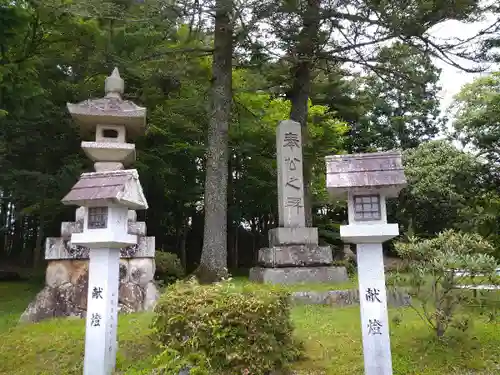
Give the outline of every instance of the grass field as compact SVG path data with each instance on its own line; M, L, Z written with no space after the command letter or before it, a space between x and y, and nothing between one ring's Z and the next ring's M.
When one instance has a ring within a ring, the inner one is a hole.
M81 374L83 360L84 320L57 319L36 324L15 325L19 316L39 288L35 284L23 283L0 283L0 333L2 337L0 344L0 375L64 375ZM395 375L500 375L500 325L486 324L479 316L470 332L466 334L452 331L446 340L436 340L416 315L409 310L390 310L391 316L403 314L400 325L391 324L391 339ZM295 366L298 375L363 375L363 366L359 314L359 309L355 307L336 309L325 306L302 306L293 308L292 314L297 336L304 340L307 351L307 359ZM117 374L137 374L136 370L150 368L156 349L149 337L150 313L119 316L119 351L117 361Z

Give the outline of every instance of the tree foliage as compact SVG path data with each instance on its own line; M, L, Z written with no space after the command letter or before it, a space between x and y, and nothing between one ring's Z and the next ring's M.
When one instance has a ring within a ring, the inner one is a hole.
M350 2L310 1L288 2L235 2L229 15L233 47L226 55L224 103L232 105L230 116L216 121L210 106L214 99L214 53L221 46L215 43L213 3L206 1L44 1L0 1L0 216L0 258L23 264L40 263L45 236L59 236L61 221L73 221L75 211L58 203L81 173L93 167L80 150L81 138L66 109L66 103L102 96L104 79L116 65L125 81L125 98L148 108L148 129L146 135L137 140L138 158L136 163L150 208L138 213L161 250L175 253L189 273L200 264L205 222L207 161L227 146L227 163L218 164L212 196L221 203L227 198L227 208L218 210L217 223L226 222L227 230L211 227L217 238L216 253L223 268L226 248L229 268L253 266L259 248L267 245L267 231L277 224L275 130L278 122L291 116L301 121L304 130L305 181L309 189L309 200L313 224L319 228L322 241L339 245L339 225L346 220L345 203L329 202L325 187L324 155L404 147L409 186L399 202L398 221L425 237L450 227L477 232L498 244L496 172L474 158L443 143L418 144L434 136L439 125L436 79L439 73L431 63L431 56L451 56L452 45L432 46L426 30L446 19L472 20L481 14L478 2L404 2L364 1ZM476 127L476 146L493 153L495 132L485 125ZM494 84L488 84L487 109L480 121L494 119ZM208 153L210 129L217 129L225 141ZM491 131L489 146L481 139ZM216 189L224 185L227 179L227 194Z
M496 72L479 78L464 86L455 99L453 106L456 111L455 121L453 123L454 130L453 137L458 140L465 146L472 146L473 150L486 157L492 162L497 163L500 161L500 72Z
M478 235L449 230L441 233L435 238L422 240L412 236L408 242L402 242L396 243L396 250L401 257L409 261L409 275L396 278L395 283L402 285L409 285L411 289L411 294L414 299L411 306L435 333L439 337L444 336L449 327L453 327L465 330L469 327L466 309L467 305L481 304L481 296L478 297L466 289L456 288L460 283L460 275L458 271L467 270L471 276L480 275L487 279L495 279L495 269L499 266L490 254L493 250L493 246ZM476 284L472 281L472 287Z

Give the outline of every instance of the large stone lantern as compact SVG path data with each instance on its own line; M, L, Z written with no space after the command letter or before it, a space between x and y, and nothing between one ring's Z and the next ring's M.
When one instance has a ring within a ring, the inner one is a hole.
M113 193L120 184L116 181L127 180L128 187L122 186L128 194L142 194L136 170L124 170L132 165L136 157L135 144L131 142L146 131L146 109L122 98L124 91L124 82L116 68L105 81L105 97L86 100L77 104L67 103L68 110L80 130L83 139L81 146L87 157L93 161L96 172L82 175L79 184L95 184L86 190L88 195L85 200L68 199L62 203L81 205L76 209L75 222L62 222L61 227L61 237L49 237L46 241L45 258L48 262L46 273L46 286L37 296L21 317L21 321L39 321L49 317L70 316L86 317L89 276L88 276L90 245L88 231L92 231L93 235L107 237L100 245L113 244L120 249L118 310L128 312L151 309L158 296L158 292L154 282L154 270L155 238L146 236L146 223L136 221L136 209L142 209L148 206L129 203L130 198L125 195L121 196L119 205L114 204L108 205L109 201L99 200L99 196ZM106 216L110 225L107 229L99 228L89 228L89 222L99 226L93 218L102 218ZM118 217L122 226L120 230L112 224ZM113 233L114 239L109 238Z

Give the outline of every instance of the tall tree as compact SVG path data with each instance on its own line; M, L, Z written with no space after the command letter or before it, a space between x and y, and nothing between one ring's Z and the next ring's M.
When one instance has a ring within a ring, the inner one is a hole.
M233 24L232 16L233 10L233 0L215 0L215 22L211 98L209 117L209 127L206 163L205 191L204 196L205 218L202 255L199 268L196 273L202 282L210 282L218 280L227 275L227 206L228 162L228 136L231 117L232 91Z
M360 152L372 149L381 150L388 150L398 148L403 150L416 147L420 143L436 136L442 124L440 116L439 101L438 95L440 90L438 83L440 72L433 64L429 55L425 54L413 47L398 42L388 47L382 47L378 53L374 71L367 71L368 75L358 79L359 88L356 97L364 108L359 120L351 125L351 142L350 149L354 152Z
M434 235L446 229L462 229L464 224L473 220L471 207L475 207L479 200L489 188L487 180L488 172L487 166L472 154L459 150L446 140L425 142L413 149L406 150L403 155L403 160L408 181L408 187L404 189L400 197L398 215L398 221L417 235Z
M368 0L348 1L320 0L300 0L279 2L271 1L263 2L255 7L254 18L249 24L260 23L265 25L262 29L270 30L273 38L264 45L259 30L252 34L258 55L266 52L271 56L280 55L282 63L289 68L290 75L284 78L292 83L281 82L292 102L291 116L305 126L304 120L307 116L307 103L311 95L310 89L318 68L328 71L334 70L344 64L350 64L370 70L376 73L387 71L387 67L382 64L375 65L378 49L388 43L399 41L410 47L443 60L454 66L459 67L454 58L457 54L464 57L476 58L463 50L463 41L439 43L428 34L429 29L439 23L450 19L463 20L473 20L480 16L483 9L477 1L469 0L464 2L444 1L421 2L412 0L395 2L387 0L377 1ZM306 221L311 225L312 215L311 192L309 188L311 172L311 165L307 160L304 164L304 180L306 196ZM394 70L391 74L401 74Z
M491 161L497 164L500 162L500 72L495 72L486 76L478 78L471 83L465 85L457 95L451 109L456 112L453 124L453 131L451 135L453 138L461 142L463 146L471 146L473 150L486 157Z

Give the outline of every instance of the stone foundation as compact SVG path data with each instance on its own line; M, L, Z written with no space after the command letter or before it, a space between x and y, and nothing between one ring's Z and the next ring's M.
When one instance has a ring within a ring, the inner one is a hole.
M48 318L61 317L75 317L82 318L86 317L88 281L88 260L51 260L48 265L46 272L46 285L43 289L30 304L20 318L20 322L37 322ZM154 258L120 259L119 311L126 313L152 309L159 293L153 280L155 268Z
M82 233L85 211L82 207L76 210L75 222L62 222L61 227L61 237L50 237L46 239L45 248L45 258L48 262L45 280L45 287L30 304L20 318L20 322L37 322L48 318L59 317L77 317L84 318L86 314L88 282L88 265L89 249L85 247L72 245L70 240L73 233ZM146 236L146 222L136 222L136 211L129 210L128 233L137 235L138 244L120 249L119 290L119 311L127 313L152 309L159 296L158 290L154 282L155 266L155 238Z
M286 246L274 246L270 248L262 248L259 252L258 265L266 268L273 267L271 268L310 266L322 266L331 265L333 261L332 252L329 246L307 245L290 245Z
M298 267L276 268L269 268L255 267L250 270L250 280L257 282L276 284L314 283L339 283L348 280L348 276L345 267L339 267L327 266L325 267Z
M287 228L282 227L269 230L268 234L270 247L259 249L258 265L250 270L250 281L275 284L314 283L338 283L348 280L346 268L333 266L333 256L330 246L318 246L318 228L305 227Z

